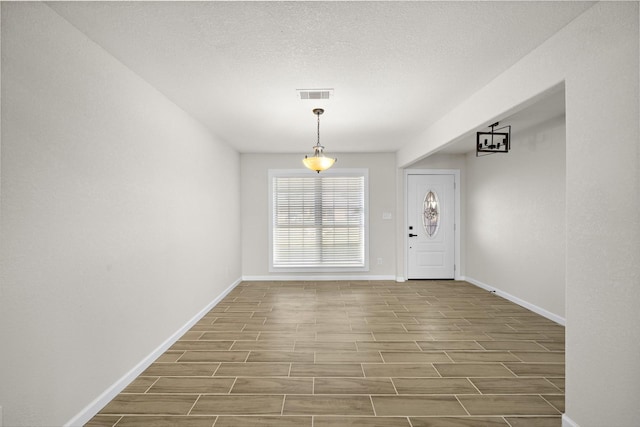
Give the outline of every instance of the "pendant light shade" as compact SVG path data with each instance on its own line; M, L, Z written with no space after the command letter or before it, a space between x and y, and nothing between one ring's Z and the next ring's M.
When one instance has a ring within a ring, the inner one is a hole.
M306 156L303 160L303 164L309 169L313 170L317 172L323 171L328 169L335 163L336 159L332 158L324 157L326 156L320 154L316 154L311 157Z
M305 156L303 163L308 169L316 171L317 173L329 169L338 160L335 158L330 158L325 156L323 152L324 148L320 143L320 138L319 134L320 130L320 115L324 113L323 109L318 108L313 110L313 113L317 115L317 144L313 148L315 153L311 156Z

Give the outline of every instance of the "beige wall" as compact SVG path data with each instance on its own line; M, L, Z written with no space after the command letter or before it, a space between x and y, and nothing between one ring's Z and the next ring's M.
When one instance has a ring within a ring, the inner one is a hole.
M461 170L461 174L463 173L466 158L465 155L461 154L435 153L412 164L407 168L414 169L457 169Z
M466 278L473 282L479 282L533 305L560 318L565 318L565 268L566 264L565 187L565 129L564 116L527 130L513 129L511 151L507 154L501 154L479 157L470 152L466 157L467 193L466 206L466 229L465 238L467 246Z
M2 198L0 318L0 398L5 426L63 425L133 368L240 277L239 155L210 136L202 126L42 3L2 3Z
M387 153L373 154L354 154L338 153L338 161L333 168L368 168L369 175L369 271L346 273L304 273L304 277L333 278L337 276L386 279L395 278L396 266L395 230L396 224L395 155ZM304 154L241 154L242 269L244 278L253 279L275 277L301 277L302 273L269 273L269 230L268 185L267 174L269 169L304 169L301 160ZM382 220L383 212L392 212L392 220ZM378 264L378 259L382 259L382 264Z

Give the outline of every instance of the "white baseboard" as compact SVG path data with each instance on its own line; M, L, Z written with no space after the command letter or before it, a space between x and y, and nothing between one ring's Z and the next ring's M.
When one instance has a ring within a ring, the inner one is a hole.
M396 276L392 275L317 275L305 274L303 275L274 275L256 276L248 275L242 277L242 280L247 281L333 281L366 280L370 281L387 280L396 281Z
M470 277L462 277L461 279L488 291L493 292L497 295L534 312L563 326L566 326L566 319L528 302L508 293Z
M216 305L240 283L242 279L238 279L194 316L184 325L141 361L127 373L113 384L92 402L65 424L65 427L80 426L84 425L125 388L129 384L157 359L161 355L169 348L196 323Z
M580 427L577 423L572 420L565 414L563 414L562 417L562 427Z

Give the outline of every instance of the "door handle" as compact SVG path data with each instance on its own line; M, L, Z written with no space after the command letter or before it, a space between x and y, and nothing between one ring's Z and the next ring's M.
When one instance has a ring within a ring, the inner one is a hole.
M415 234L409 233L409 237L416 237L419 235Z

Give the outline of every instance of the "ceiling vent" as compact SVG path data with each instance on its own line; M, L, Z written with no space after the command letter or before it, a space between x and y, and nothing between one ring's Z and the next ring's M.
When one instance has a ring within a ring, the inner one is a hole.
M301 100L325 100L329 99L333 97L333 89L297 89L298 95Z

